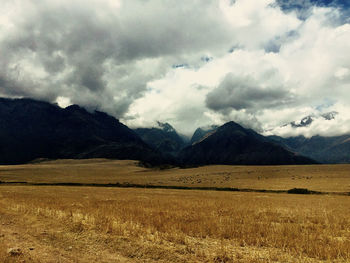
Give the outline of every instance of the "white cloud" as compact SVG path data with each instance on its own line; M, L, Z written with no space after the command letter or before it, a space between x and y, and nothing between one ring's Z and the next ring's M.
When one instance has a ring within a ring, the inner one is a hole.
M273 127L272 129L264 132L265 135L276 135L284 137L292 137L297 136L301 134L308 138L309 138L315 135L326 136L337 136L350 133L350 105L336 104L331 107L331 109L338 113L334 119L329 120L324 118L321 113L314 110L308 115L311 115L313 120L311 124L305 127L299 127L297 128L293 127L286 122L286 125ZM313 110L309 109L309 113Z
M320 133L337 134L350 131L349 101L350 75L350 24L339 23L340 11L334 8L315 7L309 10L306 20L300 20L295 12L284 13L273 0L202 1L180 2L157 0L114 1L110 0L92 1L44 0L40 1L4 0L0 16L0 93L4 96L25 96L65 104L76 103L89 108L103 110L121 119L131 126L152 126L157 120L168 121L181 132L189 134L199 126L233 120L258 130L270 129L311 114L329 110L339 111L339 118L326 124L316 122L306 129L298 129L297 133L309 135ZM291 134L291 131L282 131L276 130L281 135Z
M238 0L232 5L228 5L228 1L221 1L221 5L223 13L233 28L233 32L238 45L242 46L246 49L258 49L262 47L270 41L280 37L289 32L296 29L301 23L294 12L288 15L284 14L280 9L273 5L275 1L273 0L262 0L258 1L252 0Z

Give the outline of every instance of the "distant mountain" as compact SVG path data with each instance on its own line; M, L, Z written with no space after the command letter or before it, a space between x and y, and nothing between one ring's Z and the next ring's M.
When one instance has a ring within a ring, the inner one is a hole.
M2 98L0 101L0 164L9 164L24 163L39 158L94 158L98 157L122 159L134 159L156 164L164 161L159 153L150 147L133 131L113 117L101 112L96 111L91 113L76 105L70 106L64 109L49 103L28 99L6 99Z
M308 139L302 136L287 138L275 136L265 137L250 129L246 129L234 122L230 122L220 127L212 126L197 129L192 138L190 147L170 124L158 122L157 127L149 128L140 128L133 131L113 117L101 112L89 112L75 104L64 109L49 103L28 99L0 99L0 164L12 164L25 163L40 158L56 159L61 158L98 158L133 159L156 165L161 164L201 165L210 164L299 164L314 163L313 159L323 163L350 163L350 135L331 137L314 136ZM337 114L333 112L320 116L328 121L334 118ZM306 119L297 125L306 125L310 121Z
M326 113L325 113L321 115L325 120L330 120L335 119L338 114L338 112L334 111Z
M291 123L283 125L283 126L287 126L289 125L294 128L306 127L310 126L313 121L319 118L326 120L331 120L335 119L338 112L332 111L333 112L329 112L318 115L310 115L303 118L299 121L292 121Z
M246 129L234 122L229 122L218 128L211 134L197 143L187 147L180 152L178 157L181 163L185 165L227 164L265 165L296 164L310 164L316 162L308 158L297 155L290 151L275 143L263 136L250 129Z
M198 142L202 139L207 135L215 131L219 126L215 125L211 125L209 126L197 128L192 136L192 137L190 141L191 145Z
M306 138L303 136L284 138L277 136L269 136L269 138L275 141L281 145L291 150L303 155L311 158L319 162L324 163L350 163L350 135L344 135L340 136L328 137L318 136L314 136L310 138Z
M308 126L313 122L313 118L310 116L306 116L308 117L304 117L299 123L297 123L294 121L290 123L291 126L295 128L303 127L307 127Z
M302 135L294 137L289 137L285 138L278 136L272 135L274 136L269 136L269 138L290 150L313 159L319 162L324 163L350 163L350 135L334 136L321 136L317 135L310 138L307 138ZM304 118L300 121L296 122L294 121L283 126L291 125L289 126L296 129L303 127L308 127L316 120L330 121L337 118L338 112L333 111L317 115L311 115Z
M174 156L184 147L186 143L183 139L169 123L165 123L157 122L158 127L146 128L138 128L134 130L142 139L142 140L155 149L164 154Z

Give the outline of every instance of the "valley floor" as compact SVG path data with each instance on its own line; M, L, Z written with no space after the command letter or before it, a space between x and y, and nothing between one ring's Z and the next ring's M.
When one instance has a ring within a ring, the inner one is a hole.
M133 189L80 187L22 186L0 186L0 262L350 262L350 202L347 196L332 196L243 193L147 189ZM20 248L18 255L12 255L7 252L11 248Z
M306 188L313 191L345 193L350 193L350 164L336 165L262 166L237 166L219 165L205 166L196 168L184 169L175 168L171 169L152 169L140 167L137 161L123 160L89 159L87 160L64 160L52 161L35 164L0 166L0 182L55 183L111 184L130 184L164 186L204 187L223 188L228 187L242 189L275 190L288 190L294 188Z
M334 194L312 195L298 195L250 192L228 192L189 190L95 187L12 185L0 184L0 262L185 262L350 262L350 196ZM314 166L294 167L290 166L262 167L244 167L214 166L189 169L151 170L136 166L133 161L114 161L98 160L70 161L66 160L33 165L13 166L0 166L0 181L53 182L72 182L105 183L109 182L152 183L175 184L182 185L185 179L191 176L197 180L188 180L185 185L197 184L201 186L211 185L219 179L229 177L221 186L239 187L250 182L253 188L262 189L269 182L277 182L279 177L289 183L277 185L271 184L269 189L286 189L303 186L302 182L309 182L306 188L337 193L347 191L349 185L344 183L343 179L348 179L349 166ZM306 175L312 179L303 179Z

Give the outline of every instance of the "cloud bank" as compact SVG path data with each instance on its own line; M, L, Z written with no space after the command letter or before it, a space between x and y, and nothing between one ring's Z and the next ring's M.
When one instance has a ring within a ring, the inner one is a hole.
M284 136L295 133L278 128L285 124L311 114L320 114L331 111L340 112L336 120L313 125L297 131L308 136L320 133L335 135L350 132L350 40L349 7L341 1L323 1L251 0L192 1L184 3L167 0L132 1L112 0L69 1L65 0L3 0L0 18L0 95L7 97L29 97L58 103L63 106L75 103L92 110L96 109L108 112L132 127L151 126L157 121L168 121L181 132L189 134L197 127L212 124L221 124L226 121L233 120L262 132L267 131Z

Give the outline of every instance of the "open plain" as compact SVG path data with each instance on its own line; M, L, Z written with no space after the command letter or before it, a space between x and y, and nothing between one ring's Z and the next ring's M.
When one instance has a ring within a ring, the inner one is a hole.
M197 187L227 188L273 190L288 190L294 188L306 188L313 191L330 192L350 192L350 165L307 165L263 166L241 166L215 165L184 169L176 168L171 169L147 168L141 167L137 161L123 160L90 159L86 160L65 160L49 161L31 164L0 166L0 182L19 182L36 183L57 184L61 183L86 184L128 184L162 186Z
M135 161L114 161L97 159L93 160L70 160L52 161L33 164L0 167L0 257L0 262L350 262L350 256L350 165L276 166L210 166L186 169L175 168L164 170L139 167ZM294 195L282 192L294 188L306 188L323 194ZM188 190L170 189L143 189L141 186L184 186ZM244 191L218 191L198 190L202 187L210 187L214 190L239 189ZM137 187L119 187L134 183ZM261 190L270 190L273 192L261 192ZM96 187L103 183L104 187ZM105 187L110 183L113 187Z

